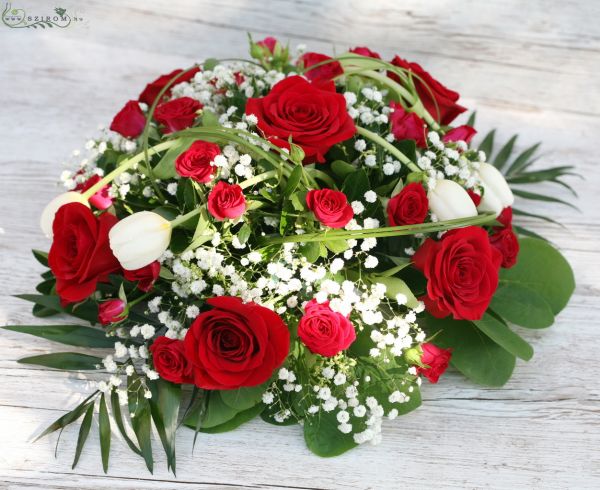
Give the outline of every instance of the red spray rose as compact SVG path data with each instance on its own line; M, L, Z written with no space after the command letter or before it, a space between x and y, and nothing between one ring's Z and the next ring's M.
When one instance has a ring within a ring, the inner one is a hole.
M456 103L459 98L459 93L447 88L434 78L417 63L409 62L397 56L392 61L393 65L412 71L417 76L413 78L417 92L424 106L434 119L444 125L448 125L460 114L467 109ZM392 73L390 77L398 81L398 76Z
M100 210L104 210L110 207L113 203L113 199L110 195L109 191L110 185L104 186L98 191L88 200L90 204ZM88 180L83 183L77 185L75 190L82 193L97 183L102 178L98 175L92 175Z
M322 64L312 69L308 69L308 68L332 59L331 57L320 53L308 52L299 57L297 65L305 70L304 74L307 79L313 82L324 82L329 81L338 76L343 74L343 69L338 61L334 61Z
M178 156L175 163L175 167L178 174L183 177L189 177L201 183L208 183L217 170L216 166L211 165L217 155L221 155L220 147L216 144L200 140L194 142L187 150Z
M125 105L114 117L110 126L110 130L114 131L128 138L135 138L142 133L146 122L146 118L139 105L138 101L130 100Z
M442 138L443 142L455 142L461 140L468 143L470 142L477 132L473 127L466 125L463 125L453 128L446 133Z
M262 40L257 42L256 44L262 47L263 47L267 48L272 54L274 52L276 44L278 43L277 39L271 36L267 36L269 37L266 37Z
M173 77L184 72L180 68L168 74L162 75L152 82L148 84L139 96L139 101L145 103L149 106L152 105L159 93ZM165 93L164 96L168 97L171 93L171 89L174 85L191 80L200 70L197 67L188 72L179 76Z
M503 227L511 227L512 225L513 213L512 207L508 206L510 207L505 207L496 219L497 221L501 223Z
M169 133L182 130L193 125L197 111L204 106L196 100L189 97L181 97L170 101L159 104L156 108L154 115L155 119L160 123L166 126L165 133Z
M502 254L502 259L501 266L504 268L510 268L516 264L520 246L517 237L510 226L491 233L489 238L491 245Z
M246 207L246 200L241 187L236 184L229 184L221 179L211 191L209 195L207 204L208 210L212 216L219 220L230 219L235 219L244 214Z
M299 76L291 76L277 83L266 97L258 98L250 98L247 102L246 115L254 114L258 119L258 127L274 144L289 149L288 139L291 135L294 144L300 145L305 153L304 163L325 162L324 154L334 145L350 138L356 133L355 125L347 112L345 98L336 92L334 83L320 84L312 84Z
M107 282L109 274L121 269L118 260L114 257L109 245L108 232L118 221L117 217L106 212L96 218L91 210L86 206L80 203L69 203L61 207L56 214L53 224L53 242L49 252L48 262L53 274L56 278L56 290L63 304L75 303L83 300L90 296L96 289L97 282Z
M431 343L426 343L422 345L423 353L421 359L421 363L427 366L426 368L417 366L417 372L424 375L431 383L437 383L440 377L446 370L452 355L451 353L451 349L443 349Z
M389 222L391 226L398 226L423 223L428 213L428 198L422 184L418 183L411 183L404 187L400 193L390 199L387 206L387 213Z
M300 320L298 326L298 336L303 343L308 347L311 352L327 357L331 357L346 349L353 343L356 338L355 328L352 324L343 314L333 311L329 306L329 302L325 302L320 304L313 299L307 303L304 309L305 313Z
M321 190L312 190L307 193L306 198L306 202L308 207L314 214L318 221L331 228L343 228L352 219L354 214L351 206L348 202L346 195L342 192L329 189L323 189Z
M471 226L446 232L439 242L428 238L413 256L413 261L417 269L421 270L427 279L427 295L423 298L428 311L434 316L440 318L452 314L454 319L479 320L485 312L498 285L498 271L502 258L501 254L490 245L487 232L482 228Z
M235 389L245 386L256 386L268 380L272 374L284 361L289 351L290 337L288 328L279 316L271 310L251 302L243 303L240 298L222 296L209 299L207 303L214 308L200 314L191 325L184 340L186 358L192 363L194 385L204 389Z
M184 341L169 338L162 336L156 339L150 347L154 368L162 378L177 384L193 384L192 365L187 360L185 352Z
M100 303L99 308L98 318L99 322L103 325L107 325L112 323L116 323L124 319L126 317L123 315L125 308L126 304L123 300L119 299L112 299Z
M352 49L351 48L350 52L353 53L363 56L377 59L381 59L381 56L377 53L371 50L367 47L356 47Z
M158 279L161 267L160 262L155 261L137 270L128 270L124 269L124 277L129 281L138 283L137 286L139 290L146 292L151 291L156 280Z
M392 133L397 140L404 140L408 139L415 140L416 145L421 148L426 148L426 130L424 121L416 114L412 112L406 112L402 106L402 105L396 102L391 102L390 107L395 110L390 114L391 130Z
M482 197L480 194L476 194L472 189L467 189L467 192L469 196L473 202L476 207L480 204Z

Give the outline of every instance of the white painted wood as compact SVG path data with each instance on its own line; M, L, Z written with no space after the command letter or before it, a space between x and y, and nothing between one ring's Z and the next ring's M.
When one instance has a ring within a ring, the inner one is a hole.
M586 178L573 181L580 193L581 212L534 203L532 210L550 212L566 225L566 230L537 222L531 226L561 247L575 269L578 285L573 300L550 331L521 331L537 351L530 363L518 362L514 378L502 389L480 388L450 372L440 384L424 386L424 407L387 425L382 445L362 448L335 459L320 459L306 451L299 427L274 428L257 420L227 435L201 435L194 455L191 451L192 432L182 431L178 439L178 478L167 472L164 458L158 457L154 476L147 473L142 461L115 439L108 476L102 474L96 436L92 434L75 472L69 469L77 434L74 428L64 431L57 459L53 459L55 436L30 444L34 435L80 399L89 387L82 376L15 364L15 359L57 349L52 343L7 332L0 333L0 488L115 488L119 489L320 488L592 488L600 486L600 386L597 381L599 330L600 219L597 192L600 182L597 137L600 132L600 35L598 2L569 0L415 1L268 0L261 2L238 0L169 1L100 0L76 3L77 10L86 20L83 26L43 31L0 29L2 106L0 113L0 228L0 324L33 322L28 306L9 295L33 290L40 268L31 257L28 249L49 247L36 226L40 209L58 191L54 183L70 150L80 147L100 122L106 124L125 99L135 98L145 83L160 73L206 58L245 55L245 31L306 43L314 50L343 50L352 45L368 45L388 57L395 52L419 62L445 83L461 92L465 104L478 110L478 125L483 131L498 126L501 138L520 132L520 148L542 139L546 153L542 164L574 163ZM51 0L12 3L26 9L56 6Z

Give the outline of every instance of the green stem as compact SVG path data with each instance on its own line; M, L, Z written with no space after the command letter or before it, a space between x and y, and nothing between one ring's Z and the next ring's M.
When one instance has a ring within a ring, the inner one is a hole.
M141 152L136 155L124 161L117 167L82 194L84 198L88 199L92 197L92 196L106 185L111 183L118 176L131 168L136 164L141 162L145 157L144 152ZM148 149L149 154L156 154L169 148L175 144L177 140L170 140L154 146Z
M272 170L265 172L255 176L240 183L238 185L243 189L250 187L258 183L269 179L277 176L278 174L277 170Z
M201 213L204 207L205 206L199 206L191 211L172 220L170 223L172 229L176 228L184 222L196 215Z
M418 166L414 163L405 155L390 143L380 136L366 129L356 125L357 134L358 133L383 147L389 152L395 156L404 164L410 169L415 172L421 171Z
M154 293L150 292L148 292L137 298L127 303L127 306L130 307L134 306L139 303L147 297Z

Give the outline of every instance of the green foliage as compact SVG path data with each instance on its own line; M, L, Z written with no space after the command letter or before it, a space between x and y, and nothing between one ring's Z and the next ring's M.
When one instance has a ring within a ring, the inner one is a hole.
M262 396L268 386L268 382L257 386L251 387L244 387L234 390L224 390L220 391L220 396L223 402L231 408L241 411L246 410L261 402Z
M94 408L94 404L89 404L79 431L75 454L72 466L72 469L74 469L78 462L83 448L87 439L90 430L93 417Z
M66 352L64 353L53 353L28 357L23 358L18 360L19 363L37 365L56 369L67 370L96 370L96 365L101 364L102 359L98 357L78 353Z
M104 393L100 397L99 414L99 433L102 464L104 473L107 473L109 459L111 439L111 432L110 421Z
M304 427L304 437L307 445L310 450L317 455L323 457L330 457L337 456L357 446L351 434L344 434L339 431L337 427L339 424L336 419L336 414L334 410L332 412L322 412L313 417L309 417L305 420Z
M554 315L550 306L543 296L537 292L522 285L515 283L507 283L499 286L492 300L490 307L507 321L528 328L545 328L551 326L554 322Z
M533 356L533 349L528 343L517 334L512 331L504 322L494 317L493 315L486 313L481 320L471 322L491 339L507 351L515 356L527 361Z
M174 178L177 174L175 168L175 161L180 154L187 150L194 140L194 138L183 138L178 140L172 147L168 149L153 170L154 176L159 179L167 179Z
M153 473L153 460L151 440L151 412L149 402L144 396L144 392L139 381L139 377L135 375L128 378L128 385L129 395L128 402L131 419L132 427L137 439L142 455L149 471Z
M159 379L148 383L152 396L149 402L151 411L152 418L156 427L167 457L168 470L172 468L174 474L176 471L176 449L175 438L178 425L178 417L181 400L181 386L159 378Z
M15 325L1 327L7 330L28 334L63 344L82 347L101 348L112 348L114 345L114 340L106 337L105 332L99 329L78 325Z

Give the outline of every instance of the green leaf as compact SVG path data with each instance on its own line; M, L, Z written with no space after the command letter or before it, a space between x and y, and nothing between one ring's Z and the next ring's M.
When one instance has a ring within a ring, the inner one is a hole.
M38 436L34 440L34 442L47 435L59 429L62 429L79 419L83 413L87 410L90 405L93 405L93 401L89 401L99 393L96 391L85 399L74 409L59 418L49 426Z
M558 198L554 197L522 190L512 188L512 192L516 195L525 199L533 200L537 200L547 202L551 202L563 204L577 210L578 208L573 204Z
M263 411L265 407L260 403L248 409L237 413L233 418L222 424L209 428L201 428L200 431L204 433L214 434L227 432L235 429L241 425L251 420Z
M47 267L49 266L48 261L48 254L49 253L34 249L33 248L32 252L37 261L44 266Z
M356 171L356 167L344 161L340 160L335 160L331 165L331 169L335 175L342 179Z
M94 405L90 403L86 412L79 431L75 454L72 466L72 469L74 469L78 462L83 448L87 439L90 430L93 417Z
M341 239L337 240L329 240L324 242L325 247L335 254L338 254L343 252L348 249L348 244L347 240Z
M202 429L215 427L228 421L235 417L240 410L233 408L229 405L225 404L219 392L212 392L206 408L206 412L201 425Z
M32 310L32 314L36 317L41 318L45 318L59 314L60 312L57 311L50 308L48 308L38 304L34 304Z
M564 228L564 225L548 217L542 215L526 212L519 209L517 209L513 208L513 213L514 215L525 216L533 218L538 219L551 223L555 224Z
M515 174L531 165L534 162L530 159L539 147L541 143L537 143L522 152L514 161L508 169L506 173L509 176Z
M500 170L504 167L509 158L512 153L515 143L517 139L517 135L513 135L510 139L502 148L498 153L494 160L493 164Z
M301 165L296 165L292 171L288 179L285 187L283 191L283 198L285 199L289 198L296 189L302 178L303 173L303 169Z
M530 360L533 355L533 350L532 346L514 332L503 322L486 312L481 320L473 321L473 324L494 341L510 353L526 361Z
M96 365L101 364L102 360L101 358L84 354L68 352L63 353L53 353L23 358L18 360L18 363L38 365L56 369L69 370L97 370Z
M268 382L257 386L251 387L245 387L234 390L220 390L220 396L223 402L230 407L238 411L246 410L261 402L262 396L266 389Z
M131 439L128 434L124 423L118 396L117 391L113 390L111 394L111 405L113 417L122 436L125 441L132 451L141 456L142 454L140 450Z
M536 238L524 238L519 240L520 248L517 264L509 269L500 269L500 286L507 286L518 285L536 292L548 303L552 311L556 315L566 306L575 288L575 282L573 272L569 264L559 251L547 242Z
M109 460L111 437L111 430L109 417L104 392L101 396L99 408L99 433L102 464L104 473L107 473Z
M138 441L139 446L149 472L153 473L153 460L151 440L151 414L148 400L144 396L144 392L138 377L134 375L128 378L129 402L129 409L131 417L132 427ZM138 385L136 388L134 384Z
M103 331L95 328L77 325L41 325L37 326L27 325L16 325L12 326L3 326L4 329L21 333L32 335L68 345L83 347L100 348L112 348L114 345L114 339L108 338Z
M559 166L540 170L521 173L519 173L514 176L507 179L507 183L516 184L522 183L523 184L534 183L546 181L551 181L565 175L578 175L570 170L574 168L571 166Z
M411 161L416 163L417 159L416 154L416 141L412 139L407 140L403 140L395 142L394 144L404 155L408 157Z
M87 300L81 303L63 308L60 303L60 297L53 295L21 294L15 295L15 297L25 300L55 311L69 314L87 321L93 324L97 323L98 315L98 309L96 304L92 300Z
M219 60L214 58L208 58L203 62L203 67L204 71L211 71L219 64Z
M218 127L220 126L219 122L219 118L216 114L211 111L207 109L203 109L202 112L202 126L207 127Z
M351 434L344 434L337 429L338 424L335 412L325 412L323 411L316 415L307 417L304 422L304 437L307 445L310 450L317 455L323 457L330 457L337 456L357 446Z
M473 127L475 125L476 117L476 111L473 111L469 116L468 121L467 119L466 125Z
M153 170L154 175L156 178L164 180L174 178L177 174L175 167L175 161L179 155L189 148L189 146L193 143L194 139L190 138L182 138L165 152L165 153Z
M485 137L479 146L478 150L484 152L488 157L490 159L493 149L495 133L495 129L489 132Z
M423 321L429 335L436 334L435 344L441 347L452 349L452 365L473 382L490 386L502 386L510 379L515 365L515 357L491 339L470 322L461 320L443 319L437 319L428 315Z
M555 318L551 308L547 301L537 292L519 284L500 285L493 297L490 306L492 310L506 320L510 322L523 327L536 329L550 327L553 323Z
M300 253L305 257L308 262L313 263L320 257L320 243L316 241L307 242L300 247Z
M406 295L407 301L406 305L410 308L417 307L418 301L406 283L402 279L395 277L373 276L372 278L373 282L381 283L386 286L386 296L395 301L398 294Z
M172 468L174 475L176 471L176 446L175 442L178 418L181 399L181 386L159 378L158 380L147 383L152 393L152 397L150 401L151 414L160 437L164 449L167 456L168 469Z
M347 197L348 202L351 202L364 199L364 195L370 188L369 180L364 169L357 170L350 174L345 178L342 190Z

